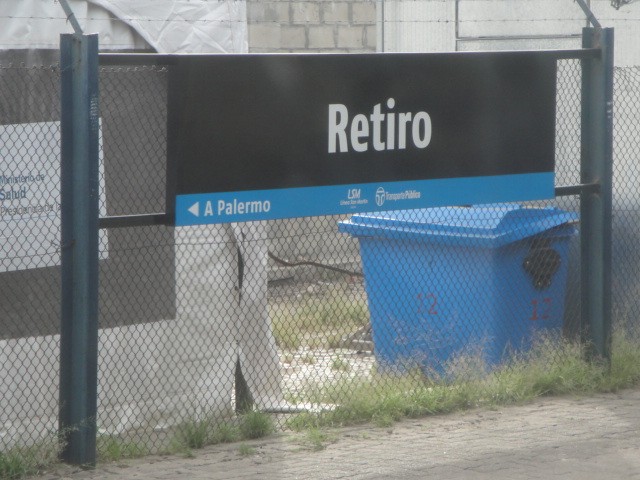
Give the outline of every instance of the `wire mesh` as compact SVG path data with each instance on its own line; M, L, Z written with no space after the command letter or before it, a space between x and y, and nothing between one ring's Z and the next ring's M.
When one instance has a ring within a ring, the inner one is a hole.
M121 271L107 273L106 266L123 253L117 243L117 230L108 232L108 259L103 262L102 279L124 287L138 310L124 314L113 305L132 303L102 288L102 315L113 319L113 328L102 331L101 364L101 396L100 426L105 435L153 430L158 449L176 432L204 419L221 425L234 419L247 403L260 410L285 415L276 417L284 428L287 414L333 407L360 382L384 382L388 376L418 371L433 377L456 377L486 373L507 360L512 353L528 348L539 333L561 331L566 310L579 318L579 304L565 305L566 291L576 290L575 275L567 282L576 252L576 199L563 199L562 212L542 204L478 209L463 207L406 213L398 224L416 223L408 232L394 224L373 231L381 238L358 238L339 231L339 224L349 225L349 217L324 217L172 229L157 227L122 231L145 246L128 250L142 261L133 268L127 262ZM147 197L162 203L162 189L139 184L157 179L163 186L165 102L166 69L114 68L102 70L102 113L108 210L122 214L157 211L153 203L143 209L128 208ZM579 180L580 66L578 61L560 62L558 96L558 184L574 184ZM163 298L176 301L164 314L140 319ZM149 297L148 286L163 280L171 282L165 293ZM153 237L161 231L166 237L159 243L172 251L157 255L151 253L156 247ZM108 191L116 178L127 178L131 184ZM108 131L117 142L107 147Z
M333 409L363 385L382 384L407 374L446 379L474 378L499 369L541 336L574 335L580 327L577 197L562 197L554 201L515 205L468 206L352 217L318 217L254 223L175 228L160 226L108 229L101 232L98 429L100 450L106 449L106 438L121 438L142 441L150 451L165 451L177 437L204 421L213 426L235 425L249 406L271 414L281 429L299 412ZM51 439L56 427L59 311L59 188L57 178L59 151L59 74L56 68L0 67L1 206L0 291L2 338L0 345L2 398L0 448ZM101 214L110 216L163 212L165 191L167 67L101 67ZM616 69L615 154L614 295L615 324L637 332L638 202L636 195L640 69ZM580 130L580 62L559 61L556 136L556 185L579 184ZM371 235L351 236L348 226L357 221L369 227Z
M59 277L59 191L59 74L55 68L5 65L0 66L0 395L0 451L14 446L31 445L50 440L56 424L57 406L58 345L59 303L60 282Z
M628 330L633 334L640 334L640 324L638 320L640 312L638 268L640 268L638 250L640 235L639 209L640 195L638 191L640 147L639 123L640 119L640 67L617 67L614 71L614 132L613 197L613 252L612 293L613 297L614 321L618 327Z

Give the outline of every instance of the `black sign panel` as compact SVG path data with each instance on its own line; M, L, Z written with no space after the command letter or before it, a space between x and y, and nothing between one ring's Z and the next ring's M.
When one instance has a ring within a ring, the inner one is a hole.
M171 66L168 133L171 191L169 204L176 196L220 192L235 192L343 185L350 185L554 172L556 60L529 52L496 52L492 53L332 55L237 55L177 56L177 63Z

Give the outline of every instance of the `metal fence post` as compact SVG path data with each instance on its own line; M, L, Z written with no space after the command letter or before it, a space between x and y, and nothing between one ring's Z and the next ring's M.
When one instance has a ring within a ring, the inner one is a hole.
M583 192L581 196L581 293L582 317L584 338L591 346L593 355L608 361L610 357L612 321L611 296L612 188L613 83L613 55L614 33L612 28L584 28L583 33L583 48L598 48L602 51L599 58L583 59L582 84L581 174L581 184L598 183L600 187L598 192Z
M59 428L63 443L62 460L71 464L93 466L96 460L97 368L98 321L98 219L99 215L98 86L98 35L62 34L61 40L61 232L62 298L60 348Z

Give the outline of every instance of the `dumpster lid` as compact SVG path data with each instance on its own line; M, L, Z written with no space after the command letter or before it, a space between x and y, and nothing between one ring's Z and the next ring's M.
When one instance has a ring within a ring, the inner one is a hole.
M424 241L481 247L498 247L548 231L577 220L578 216L574 213L567 212L554 207L540 208L531 208L513 204L492 204L468 207L450 207L379 212L352 215L351 220L340 222L339 230L357 236L378 236L397 239L417 239ZM555 235L571 236L576 230L572 227L556 231Z

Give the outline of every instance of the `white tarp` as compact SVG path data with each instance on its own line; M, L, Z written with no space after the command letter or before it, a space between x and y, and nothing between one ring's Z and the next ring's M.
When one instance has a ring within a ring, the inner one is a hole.
M215 52L247 52L246 2L235 0L67 0L85 33L100 33L100 48L104 50L143 50L151 48L161 53L186 52L196 53ZM60 33L74 33L59 2L50 0L2 1L2 13L0 17L0 49L58 49Z
M120 431L162 418L180 418L187 405L199 406L209 411L232 409L234 369L238 359L254 400L260 408L282 408L284 403L280 386L281 378L279 361L267 311L267 241L265 225L258 223L238 225L207 226L176 230L176 319L100 330L99 419L101 430ZM99 33L100 50L154 50L159 53L247 53L246 2L237 0L139 0L68 0L85 33ZM18 441L20 434L31 440L38 430L44 433L55 421L55 405L49 400L57 387L58 378L42 375L57 353L58 335L0 341L0 383L10 388L16 387L14 367L27 364L22 357L30 351L10 345L31 343L42 358L22 375L22 384L31 386L28 392L0 389L5 403L12 406L0 414L0 444ZM58 50L60 33L73 33L60 4L51 0L21 0L4 3L0 20L0 50ZM238 254L243 255L244 275L242 290L238 288ZM35 391L41 396L38 403L30 397ZM139 381L133 382L132 371L140 375Z
M93 4L98 5L112 13L137 32L158 52L185 53L247 52L246 2L242 1L198 0L146 0L142 1L120 0L90 0Z

